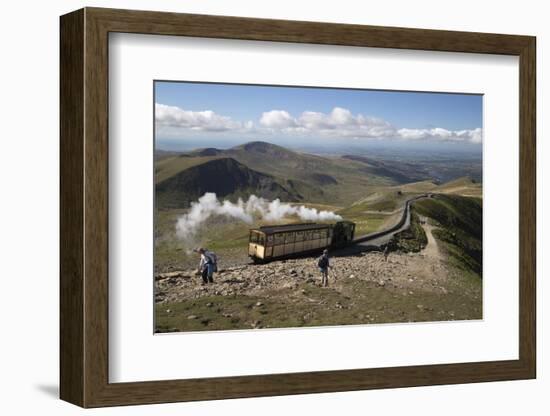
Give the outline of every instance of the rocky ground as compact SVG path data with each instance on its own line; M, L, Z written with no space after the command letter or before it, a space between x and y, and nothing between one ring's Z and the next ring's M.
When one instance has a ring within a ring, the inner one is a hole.
M431 233L432 225L425 224L425 230L429 240L425 249L418 253L391 253L386 261L382 253L373 252L336 256L331 259L332 268L329 273L329 287L320 287L321 277L314 258L295 259L259 265L248 264L223 268L216 274L214 283L202 287L200 276L190 269L158 274L156 278L156 326L158 332L212 330L379 323L482 319L481 279L460 272L447 264L446 257Z

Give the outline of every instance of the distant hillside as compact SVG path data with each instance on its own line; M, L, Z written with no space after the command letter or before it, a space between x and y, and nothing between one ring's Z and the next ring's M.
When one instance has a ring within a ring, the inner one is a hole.
M482 197L482 184L470 177L463 177L451 181L444 184L438 187L438 192L449 194L457 194L465 196Z
M181 154L181 157L188 157L207 156L216 156L221 154L225 151L215 148L204 148L202 149L198 149L188 153Z
M297 154L296 152L287 149L281 146L275 145L267 142L259 141L255 141L253 142L249 142L242 145L236 146L232 148L225 151L227 153L231 153L238 154L244 151L245 153L250 154L258 153L284 159L295 159Z
M362 156L350 155L345 155L341 158L357 161L363 163L365 166L365 170L375 175L391 178L398 183L406 183L420 181L431 178L429 176L426 172L419 171L416 165L408 163L398 163L379 160Z
M406 183L425 180L429 180L441 183L445 183L460 177L470 177L479 182L482 180L482 159L465 157L458 154L454 157L451 155L445 155L417 153L412 153L401 158L390 157L392 155L386 155L387 159L379 158L366 155L346 155L341 157L361 162L365 164L367 170L374 174L389 177L399 183Z
M253 169L266 172L275 175L294 179L307 180L312 174L319 173L330 176L334 167L334 160L327 158L293 151L277 145L271 144L266 142L256 141L237 146L223 152Z
M246 166L231 158L220 158L207 161L190 167L162 181L156 185L156 199L158 208L181 208L189 206L190 202L195 200L207 192L214 192L220 197L246 198L251 194L269 199L279 198L286 201L298 201L303 198L292 186L286 187L277 181L273 176L258 172Z
M274 195L289 203L298 200L315 204L326 204L342 208L361 203L368 210L390 211L400 206L403 194L432 192L481 197L482 185L469 178L463 178L441 185L428 173L432 168L420 164L395 161L383 161L363 156L321 156L303 153L262 141L256 141L226 149L204 148L182 153L160 153L155 163L155 182L159 189L158 195L162 197L162 205L183 207L195 198L204 187L200 184L208 183L208 189L221 189L219 196L244 194L249 191L259 189L267 196ZM219 177L211 178L212 166L228 166L212 162L228 159L238 163L239 169L233 168L220 183ZM242 172L250 169L250 184L243 184L242 175L234 175L235 171ZM174 193L174 200L170 202L170 192ZM257 180L258 175L263 175L261 182ZM237 182L231 185L232 178L236 178ZM453 167L451 161L444 166ZM258 182L271 184L259 186Z
M437 192L439 185L435 182L431 180L423 180L425 181L415 182L409 183L393 187L392 189L406 193L420 193L433 192L431 191Z
M175 157L164 159L155 164L155 182L158 184L193 167L218 159L230 158L252 170L271 177L296 198L299 194L306 202L346 206L362 197L368 189L378 186L385 186L395 184L393 179L377 175L368 171L363 163L338 157L324 157L297 152L265 142L257 141L248 143L225 150L210 148L200 149L181 154Z
M429 193L456 195L480 198L482 197L482 184L468 177L463 177L440 185L429 180L379 188L374 191L363 198L355 202L350 209L357 211L361 210L366 211L392 211L401 207L404 201L411 196Z
M154 153L154 158L155 162L161 161L161 160L174 157L178 155L178 153L176 152L157 149L156 149Z

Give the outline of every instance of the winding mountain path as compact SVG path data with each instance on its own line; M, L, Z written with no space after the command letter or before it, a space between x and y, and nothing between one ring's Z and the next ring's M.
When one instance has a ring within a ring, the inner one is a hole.
M366 235L357 237L354 241L354 245L369 249L379 249L388 244L394 235L407 229L410 227L411 215L411 204L420 199L429 198L434 196L431 194L423 194L407 200L404 205L403 210L403 215L397 224L395 224L387 229Z
M428 224L425 220L425 218L420 218L425 222L422 225L427 237L427 244L422 253L427 257L431 258L435 260L441 260L441 253L437 242L433 235L432 230L436 228L432 225Z

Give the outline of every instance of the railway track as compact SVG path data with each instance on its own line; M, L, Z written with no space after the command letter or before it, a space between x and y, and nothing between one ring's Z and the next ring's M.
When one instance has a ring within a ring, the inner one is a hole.
M394 235L409 228L411 219L411 205L416 201L421 199L433 197L433 194L423 194L410 199L405 202L402 216L397 224L394 225L387 229L379 231L358 237L353 240L353 245L363 247L364 249L379 250L384 246L390 242Z
M386 229L358 237L354 239L344 247L331 249L332 255L338 257L351 255L367 251L374 251L381 250L387 244L388 244L394 235L409 228L411 220L411 205L416 201L420 199L433 197L433 194L423 194L409 199L405 202L402 215L399 221L395 224ZM274 261L292 258L308 257L312 255L312 252L300 253L282 258L274 259ZM253 261L248 264L255 264Z

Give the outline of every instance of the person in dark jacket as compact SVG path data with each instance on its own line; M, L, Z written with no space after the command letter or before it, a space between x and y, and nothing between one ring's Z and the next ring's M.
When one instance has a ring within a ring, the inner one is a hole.
M318 259L318 266L321 273L322 279L322 286L327 288L328 284L328 270L330 266L330 261L327 248L325 249L322 256Z

